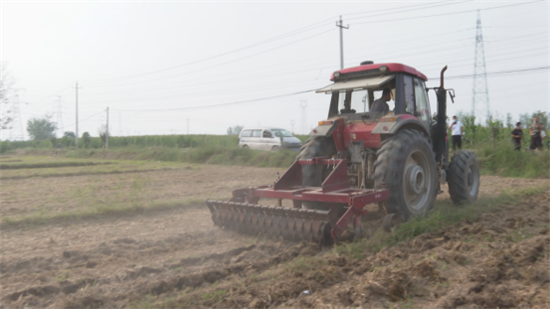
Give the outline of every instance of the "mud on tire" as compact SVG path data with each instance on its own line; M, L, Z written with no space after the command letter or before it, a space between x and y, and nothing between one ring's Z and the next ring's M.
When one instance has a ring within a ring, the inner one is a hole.
M336 154L336 148L332 137L327 137L319 136L308 139L301 149L301 153L296 157L303 160L317 157L326 157ZM316 165L302 165L302 185L307 186L320 186L330 172L326 166ZM311 209L315 209L328 210L329 207L327 203L317 202L303 202L302 204L304 208Z
M426 137L417 130L405 129L397 133L393 136L383 141L381 146L377 153L377 159L374 165L375 171L374 176L376 188L385 184L390 193L386 206L388 213L401 213L406 221L411 216L424 214L433 207L438 182L436 165L432 149Z
M479 167L476 155L472 151L462 150L456 152L451 160L449 166L447 179L449 188L449 192L453 203L458 204L471 203L477 200L480 182L479 177Z

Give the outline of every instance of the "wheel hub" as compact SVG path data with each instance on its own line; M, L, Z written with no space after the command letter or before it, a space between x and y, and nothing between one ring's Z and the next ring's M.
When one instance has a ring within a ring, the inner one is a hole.
M407 168L406 175L407 187L408 191L414 194L418 194L422 193L425 186L425 178L424 171L422 167L418 165L411 165Z

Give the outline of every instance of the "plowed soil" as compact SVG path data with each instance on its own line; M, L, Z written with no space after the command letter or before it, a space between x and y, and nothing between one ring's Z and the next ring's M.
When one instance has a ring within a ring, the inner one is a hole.
M1 308L114 308L137 307L317 307L412 308L550 308L550 241L549 194L536 195L514 205L496 207L471 221L465 221L365 255L343 254L331 247L312 243L296 243L237 234L213 226L207 208L200 202L191 202L181 206L163 210L106 217L76 219L72 222L45 219L41 224L1 227L0 292ZM139 190L139 200L154 200L160 203L229 197L232 189L272 183L282 169L242 167L200 166L130 172L126 174L79 175L2 180L0 212L2 217L17 220L46 208L49 214L77 210L82 205L134 197ZM483 176L480 196L495 196L500 193L549 184L548 180L517 179ZM71 188L94 186L75 200ZM378 229L381 219L374 214L367 223ZM130 186L136 178L141 180L139 188ZM449 199L447 192L437 199Z

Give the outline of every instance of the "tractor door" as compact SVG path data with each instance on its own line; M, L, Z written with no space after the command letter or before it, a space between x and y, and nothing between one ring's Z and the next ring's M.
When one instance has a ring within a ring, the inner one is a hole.
M414 78L414 90L416 107L415 114L423 123L426 127L426 128L430 133L431 123L431 114L429 101L424 81L418 78Z
M430 107L424 81L418 78L405 74L402 75L403 87L403 99L401 108L397 108L395 109L402 111L397 114L408 114L416 116L423 124L428 132L430 132L431 118Z

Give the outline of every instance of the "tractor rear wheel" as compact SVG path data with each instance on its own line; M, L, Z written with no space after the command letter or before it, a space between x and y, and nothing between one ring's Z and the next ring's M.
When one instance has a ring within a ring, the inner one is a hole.
M478 162L476 156L472 151L462 150L456 152L450 162L448 172L448 180L449 192L453 203L457 204L470 203L476 201L478 196L480 183L479 177L480 177Z
M376 188L386 186L390 194L386 204L387 213L401 213L406 221L411 216L425 214L433 205L435 198L438 181L436 165L433 152L427 139L422 133L416 130L406 129L398 132L393 136L383 141L381 147L377 152L377 159L374 165L375 171L374 176Z
M313 137L308 140L301 149L301 153L297 157L297 159L305 160L317 157L329 157L336 154L336 148L332 137L327 137L320 136L316 137ZM318 165L302 165L302 185L307 186L320 186L330 172L326 166ZM329 210L329 204L321 202L302 202L303 208L312 209Z

